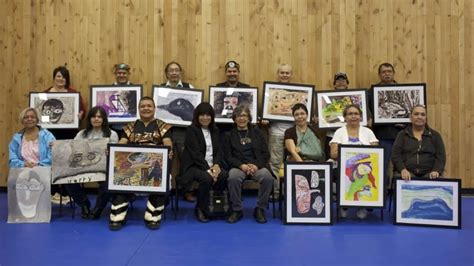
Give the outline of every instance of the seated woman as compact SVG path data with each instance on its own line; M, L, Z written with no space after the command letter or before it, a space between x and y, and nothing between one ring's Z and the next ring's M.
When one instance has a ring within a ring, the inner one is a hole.
M197 202L195 210L196 217L198 221L205 223L209 221L208 214L209 216L210 193L211 189L220 190L224 190L226 186L227 174L220 166L222 162L222 154L219 139L219 132L215 124L215 113L213 108L209 103L203 102L195 108L193 116L192 125L187 128L184 145L184 151L182 156L181 171L181 179L183 183L192 183L193 179L199 183L197 197Z
M332 139L330 142L330 147L331 159L336 160L338 159L338 148L340 144L363 145L378 145L378 140L375 136L373 132L368 128L360 125L362 113L361 108L357 105L349 105L344 109L343 114L346 124L346 125L336 130ZM360 209L357 211L357 215L360 219L364 219L368 213L366 209ZM341 208L341 217L347 217L347 208Z
M101 107L96 106L89 111L87 115L86 128L77 133L74 139L92 139L109 138L110 143L118 143L118 137L117 133L109 128L109 127L106 111ZM109 199L109 196L106 192L107 189L105 181L99 183L98 195L96 201L95 206L92 212L90 210L90 202L83 188L78 184L67 184L65 186L71 196L74 200L81 208L81 217L84 219L99 219L101 214Z
M297 103L292 108L292 113L294 117L295 125L285 131L284 137L285 147L289 154L289 160L298 162L307 161L321 161L325 159L325 156L320 141L318 137L316 128L307 123L308 113L307 106L301 103Z
M396 175L400 175L405 180L409 180L413 177L418 177L434 179L440 177L444 171L446 160L444 144L440 134L428 126L427 121L427 117L426 106L418 105L412 109L410 117L411 124L403 130L399 132L394 143L392 151L392 161Z
M13 137L9 145L9 168L21 168L25 167L32 168L36 166L51 166L51 150L50 145L55 139L54 135L46 129L42 128L38 126L39 120L39 114L37 110L33 108L26 108L20 113L19 118L20 123L23 125L23 129L13 135Z

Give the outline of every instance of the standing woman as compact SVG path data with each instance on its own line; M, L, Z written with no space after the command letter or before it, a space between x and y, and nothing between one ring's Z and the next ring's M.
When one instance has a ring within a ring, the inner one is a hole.
M297 103L292 108L292 113L294 117L295 125L285 131L284 142L285 140L285 147L289 154L289 160L298 162L307 161L323 161L325 157L320 141L318 137L316 128L307 123L308 113L307 106L301 103Z
M373 132L368 128L360 125L362 113L361 108L357 105L351 104L344 109L343 114L346 124L346 125L340 128L335 132L330 144L331 159L336 160L338 159L338 148L340 144L363 145L378 145L379 143ZM366 209L361 208L357 211L357 215L360 219L364 219L368 213ZM341 217L347 217L347 208L343 208L341 211Z
M51 166L51 152L50 143L55 140L54 135L46 129L42 128L38 126L39 118L39 112L34 108L26 108L20 113L19 118L20 123L23 125L23 129L13 135L13 137L9 145L9 168L20 168L25 167L32 168L36 166Z
M74 139L92 139L109 138L110 143L118 143L118 137L117 133L109 128L107 116L105 110L101 107L95 106L88 112L86 124L86 128L77 133ZM102 212L109 200L109 196L106 192L106 181L99 182L98 193L95 206L91 213L90 208L90 202L83 188L78 184L67 184L66 188L73 199L81 208L81 217L84 219L99 219Z
M197 202L195 210L196 217L198 221L205 223L209 221L208 212L210 201L210 192L213 187L216 190L224 190L226 186L227 172L221 169L222 155L219 143L219 132L215 124L215 113L213 108L209 103L203 102L197 106L194 112L192 125L187 128L184 146L183 159L181 164L182 182L185 184L191 183L195 179L199 184L197 196Z

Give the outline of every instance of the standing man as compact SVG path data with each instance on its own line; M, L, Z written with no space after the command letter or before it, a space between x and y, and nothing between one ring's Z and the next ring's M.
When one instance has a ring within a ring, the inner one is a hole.
M216 84L216 87L241 87L246 88L250 87L250 85L243 83L239 82L240 76L240 65L235 61L231 60L226 63L225 66L226 81Z
M191 84L182 81L182 76L183 70L181 66L178 62L172 61L165 66L165 74L167 81L161 84L161 86L173 88L178 88L191 89L195 87ZM174 142L173 145L177 156L179 161L182 159L182 153L184 149L184 145L186 132L186 127L173 127L172 129L171 136ZM183 199L188 202L195 202L195 198L193 194L192 188L193 182L183 182L180 175L178 174L176 179L179 190L183 192Z
M373 125L373 130L375 135L379 140L380 146L384 147L384 167L385 171L384 178L385 184L388 184L390 174L389 168L389 164L392 151L392 147L399 131L407 126L403 124L396 124L394 125ZM395 72L393 64L387 63L381 63L378 68L378 73L380 82L375 85L385 85L398 84L394 79ZM373 88L369 92L369 107L374 108L373 104ZM372 109L372 114L374 113Z
M116 80L113 85L130 85L133 84L129 81L130 69L129 65L124 63L120 63L115 65L114 66L114 72Z
M160 120L155 118L155 104L153 98L146 96L139 100L139 111L140 119L126 125L124 129L124 133L118 144L160 145L168 146L172 149L172 141L170 132L171 126ZM109 229L115 231L121 229L126 222L127 211L129 202L133 194L116 193L112 202L109 224ZM165 207L165 202L166 196L151 194L148 198L144 219L145 225L151 230L159 229L162 215Z

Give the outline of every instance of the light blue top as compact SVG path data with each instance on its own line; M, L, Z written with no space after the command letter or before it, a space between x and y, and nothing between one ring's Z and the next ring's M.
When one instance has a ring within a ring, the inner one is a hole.
M50 143L51 142L56 140L54 136L51 132L44 128L40 128L38 133L39 153L39 159L38 166L50 166L52 158ZM21 154L21 148L24 131L22 131L15 133L9 145L9 168L20 168L24 167L25 163L23 158Z

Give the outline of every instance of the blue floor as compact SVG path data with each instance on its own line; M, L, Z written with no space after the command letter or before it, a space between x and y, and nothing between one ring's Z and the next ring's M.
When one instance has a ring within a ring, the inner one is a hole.
M7 195L0 192L0 266L9 265L62 265L66 266L81 265L360 265L474 265L474 198L462 198L462 230L452 229L392 225L392 214L385 212L385 221L380 221L379 212L375 211L365 221L360 221L355 218L348 218L331 226L285 225L278 219L271 219L271 210L267 211L269 223L261 225L252 220L252 213L255 202L255 196L246 196L244 218L236 224L228 224L223 220L213 221L207 224L201 224L193 218L193 204L180 202L179 218L175 221L170 210L159 231L150 231L144 225L142 220L145 202L142 200L134 203L135 209L129 213L129 222L121 231L115 232L108 231L106 217L98 221L89 221L81 220L78 208L75 220L71 218L71 209L66 209L62 218L58 214L58 206L54 206L51 224L7 224Z

